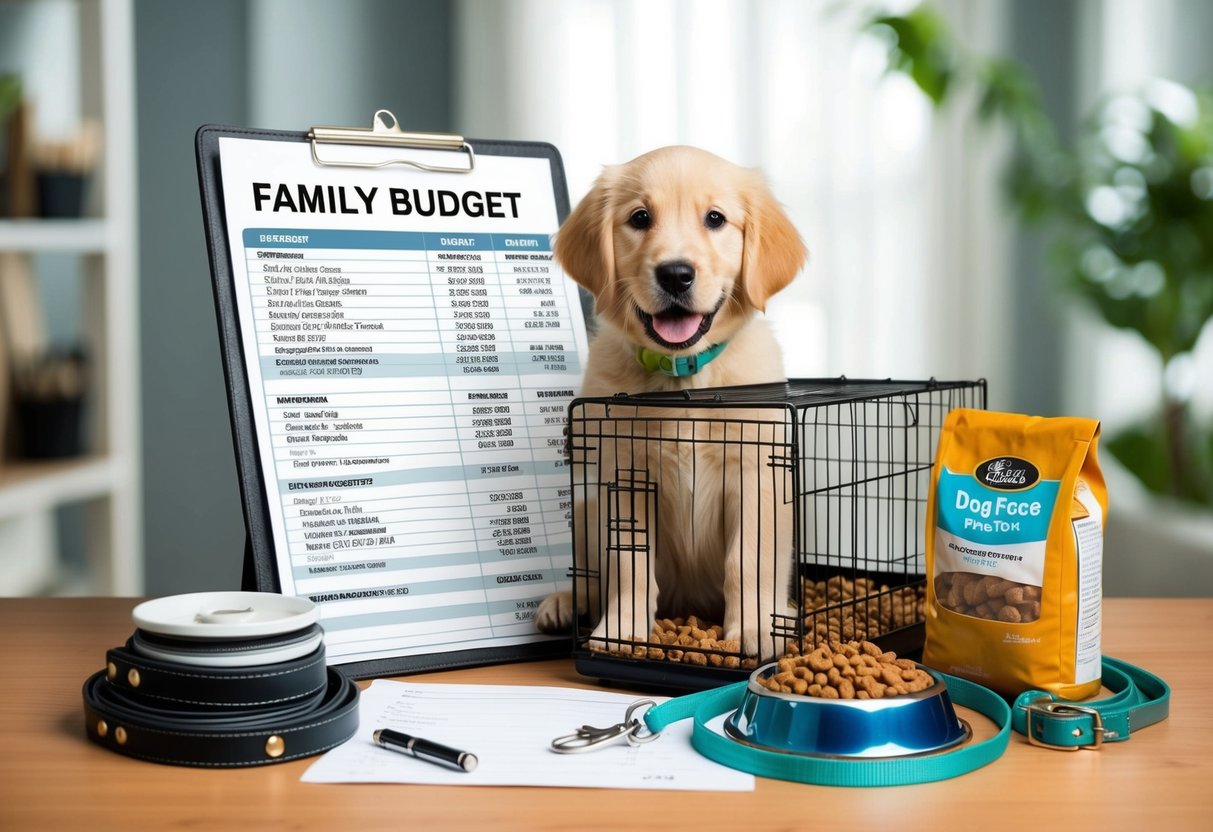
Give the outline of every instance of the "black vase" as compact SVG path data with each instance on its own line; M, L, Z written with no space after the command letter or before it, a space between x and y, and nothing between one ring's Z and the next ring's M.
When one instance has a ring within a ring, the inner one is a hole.
M80 218L83 214L86 176L78 173L42 172L37 175L38 204L40 216L47 218Z
M83 397L40 401L19 401L16 406L20 440L17 450L21 457L31 459L47 459L77 456L83 452Z

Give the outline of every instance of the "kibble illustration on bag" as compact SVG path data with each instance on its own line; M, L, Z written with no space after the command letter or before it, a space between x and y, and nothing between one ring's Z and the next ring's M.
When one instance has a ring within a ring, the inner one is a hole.
M1103 525L1107 507L1106 490L1097 459L1098 421L1073 417L1045 418L959 408L950 413L943 426L929 493L926 552L929 579L924 662L941 670L977 681L1010 696L1027 689L1041 689L1072 700L1094 695L1100 688Z

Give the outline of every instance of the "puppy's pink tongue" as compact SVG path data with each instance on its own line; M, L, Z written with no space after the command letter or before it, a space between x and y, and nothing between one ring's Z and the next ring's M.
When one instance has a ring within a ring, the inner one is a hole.
M671 344L679 344L686 341L695 335L702 323L704 316L699 314L685 314L687 315L654 316L652 322L654 332L665 341Z

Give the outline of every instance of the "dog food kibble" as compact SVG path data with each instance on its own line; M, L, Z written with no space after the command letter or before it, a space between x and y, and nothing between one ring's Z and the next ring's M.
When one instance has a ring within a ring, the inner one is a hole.
M685 618L665 618L656 620L647 645L636 645L632 650L632 657L678 662L703 666L731 668L752 668L756 666L755 658L740 658L740 643L735 640L723 640L723 627L699 619L695 615Z
M875 638L891 631L921 623L925 616L925 586L905 586L894 589L865 577L853 579L842 576L834 576L824 581L803 580L802 585L807 637L810 642L842 642Z
M753 669L758 665L755 657L742 657L740 643L735 640L723 640L723 627L702 620L693 615L686 618L663 618L656 621L647 641L605 650L590 643L591 650L633 658L733 669Z
M942 606L959 613L985 619L1013 623L1030 623L1040 618L1041 587L965 572L944 572L935 576L934 582L935 594Z
M897 658L895 653L882 651L877 645L867 641L852 641L845 643L820 643L809 652L799 656L789 655L777 661L775 672L758 681L772 691L832 699L878 699L922 691L934 684L933 678L912 661Z
M838 575L822 581L801 580L805 633L803 651L824 643L844 643L872 639L899 629L921 623L925 616L925 587L921 585L892 588L864 576L853 579ZM634 637L633 643L609 648L588 644L591 650L632 658L736 669L754 669L757 665L757 657L741 655L739 641L723 639L723 627L693 616L656 619L646 642ZM1002 614L1032 615L1032 608L1026 603ZM787 643L787 655L800 655L803 646L794 639ZM1040 615L1038 602L1035 615Z

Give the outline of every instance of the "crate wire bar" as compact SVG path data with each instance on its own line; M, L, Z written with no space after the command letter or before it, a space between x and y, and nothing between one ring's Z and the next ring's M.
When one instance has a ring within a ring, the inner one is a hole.
M607 681L678 690L697 689L743 679L759 663L825 640L868 639L903 654L922 648L925 588L924 530L927 494L939 431L947 412L957 407L985 408L986 382L841 379L796 379L778 384L576 399L570 404L567 448L573 499L574 564L570 572L575 608L583 612L574 629L574 655L579 672ZM724 558L732 534L742 541L733 578L758 590L740 593L737 619L745 639L726 640L723 604ZM704 575L679 577L691 565ZM706 563L691 550L711 550Z

